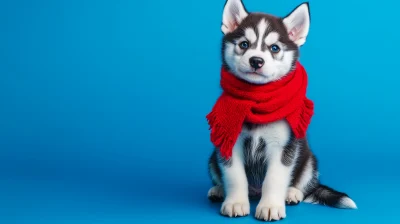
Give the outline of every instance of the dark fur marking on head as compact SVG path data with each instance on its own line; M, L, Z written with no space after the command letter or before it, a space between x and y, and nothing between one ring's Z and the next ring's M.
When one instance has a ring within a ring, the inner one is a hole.
M299 49L297 45L292 41L290 39L282 18L277 17L272 15L260 13L250 13L234 31L223 36L221 52L222 60L224 68L230 69L227 64L225 60L225 50L227 42L237 44L239 44L234 42L240 38L245 36L245 29L249 28L253 29L256 35L257 39L255 45L251 44L249 49L252 48L256 48L259 38L263 39L261 47L263 51L269 50L269 46L266 45L264 40L270 32L277 32L279 35L279 40L284 46L284 51L294 51L292 66L293 68L299 56ZM257 26L262 19L265 19L268 24L267 30L264 33L263 37L260 37ZM243 54L247 51L243 50Z

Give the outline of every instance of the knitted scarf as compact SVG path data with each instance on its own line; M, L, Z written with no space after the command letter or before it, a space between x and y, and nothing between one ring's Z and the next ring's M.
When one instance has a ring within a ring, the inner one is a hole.
M314 106L312 101L306 97L307 79L307 74L303 66L298 62L296 62L296 68L289 73L280 80L262 85L251 84L236 77L223 67L221 70L221 79L220 84L223 90L222 94L217 101L212 110L206 117L211 130L211 140L214 145L220 149L221 155L227 159L231 157L233 147L241 131L242 126L244 122L255 124L264 124L284 119L288 122L296 138L304 138L313 113Z

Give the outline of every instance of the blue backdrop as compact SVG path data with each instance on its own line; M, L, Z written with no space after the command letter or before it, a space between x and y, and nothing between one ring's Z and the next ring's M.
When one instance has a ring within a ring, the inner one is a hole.
M220 42L222 35L220 28L224 0L181 1L177 0L132 1L126 0L104 1L97 0L41 1L5 0L0 3L0 223L6 223L196 223L257 223L253 217L256 203L252 204L252 215L239 219L229 219L218 215L220 204L211 204L206 197L210 182L207 175L207 160L212 148L205 116L210 110L219 94ZM399 147L398 130L400 119L398 56L398 4L391 0L371 1L343 0L329 1L311 0L310 4L312 18L309 38L302 50L301 60L309 74L308 96L315 102L315 115L309 130L310 143L320 162L321 179L325 184L347 193L356 201L359 209L351 211L306 204L288 208L288 217L280 223L376 223L392 222L399 217L397 209L399 177L398 170ZM301 0L245 0L248 11L261 11L283 16L300 4Z

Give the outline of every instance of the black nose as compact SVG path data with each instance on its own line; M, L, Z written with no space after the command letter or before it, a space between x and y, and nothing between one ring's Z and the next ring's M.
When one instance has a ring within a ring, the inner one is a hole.
M261 68L264 64L264 60L262 58L258 57L251 57L249 60L250 64L252 68L257 69Z

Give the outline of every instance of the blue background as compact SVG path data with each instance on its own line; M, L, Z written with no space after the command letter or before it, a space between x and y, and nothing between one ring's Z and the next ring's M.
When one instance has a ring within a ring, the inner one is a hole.
M212 204L205 198L210 185L207 173L207 160L212 148L205 116L210 110L219 94L220 42L222 35L220 28L224 0L183 1L179 0L130 1L126 0L102 1L98 0L38 1L7 0L0 3L0 223L215 223L256 223L254 216L255 202L250 217L231 219L218 215L220 204ZM399 179L398 164L400 142L398 138L400 120L398 56L398 4L391 0L369 1L344 0L328 1L310 1L312 20L308 41L302 49L301 60L309 74L308 96L315 102L315 115L309 130L310 143L320 162L321 179L325 184L347 193L356 201L359 210L344 210L306 204L287 208L288 217L280 223L394 223L399 217L397 209ZM248 11L261 11L283 16L302 2L297 0L244 0Z

